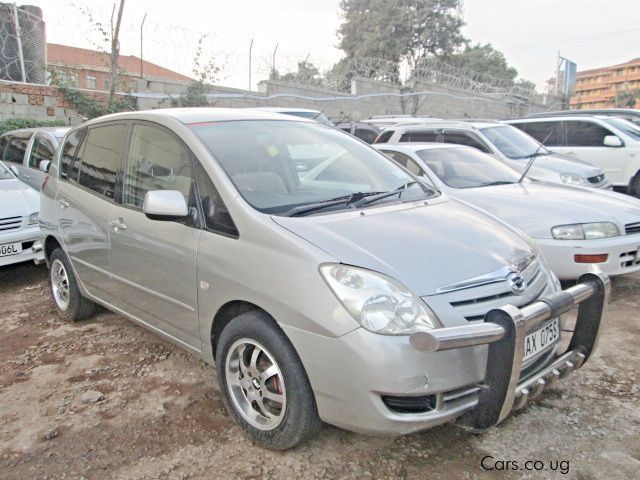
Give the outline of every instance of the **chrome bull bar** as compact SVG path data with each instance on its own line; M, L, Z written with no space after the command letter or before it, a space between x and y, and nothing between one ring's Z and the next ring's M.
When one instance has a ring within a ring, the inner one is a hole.
M564 291L557 292L523 308L507 305L487 313L483 323L418 332L410 336L410 344L418 351L433 352L487 344L489 348L484 383L480 385L479 400L476 408L460 417L459 423L474 430L483 430L498 424L508 416L512 410L522 408L528 400L535 398L557 381L584 364L597 346L602 318L609 300L610 282L607 275L599 272L586 274L580 277L578 284ZM521 381L522 363L526 335L542 326L545 322L566 313L578 304L578 316L568 349L565 353L557 357L544 369Z

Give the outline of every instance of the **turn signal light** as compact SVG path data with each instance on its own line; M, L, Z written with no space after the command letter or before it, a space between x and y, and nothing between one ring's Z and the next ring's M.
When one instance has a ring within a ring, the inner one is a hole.
M595 263L605 263L608 259L608 254L597 254L589 255L581 254L577 254L573 257L576 263L590 264Z

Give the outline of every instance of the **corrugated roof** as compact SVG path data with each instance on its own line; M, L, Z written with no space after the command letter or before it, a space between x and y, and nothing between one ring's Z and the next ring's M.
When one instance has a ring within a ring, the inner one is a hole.
M61 64L88 68L103 69L108 69L110 65L110 55L104 52L58 44L47 43L47 54L49 63ZM189 77L150 62L143 60L143 73L144 77L151 77L172 80L176 80L187 81L192 79ZM132 55L126 56L120 55L118 61L118 67L131 75L140 75L140 58Z

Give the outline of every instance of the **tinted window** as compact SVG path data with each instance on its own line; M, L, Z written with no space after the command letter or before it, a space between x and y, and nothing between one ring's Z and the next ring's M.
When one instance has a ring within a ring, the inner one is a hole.
M584 121L568 121L564 122L566 126L567 146L598 147L604 147L604 136L613 135L613 133L607 129L595 123Z
M545 144L547 146L563 146L562 131L562 122L535 122L515 124L515 126L538 141Z
M175 190L182 193L190 206L196 206L193 197L193 178L191 154L187 147L174 135L165 129L146 125L134 125L132 132L128 155L128 159L124 184L124 201L126 205L142 208L146 193L150 191L163 190Z
M486 153L491 153L487 146L475 139L470 135L463 132L458 132L444 131L444 137L443 142L467 146L474 148Z
M354 133L354 135L367 143L372 144L376 139L378 135L376 131L367 129L357 128Z
M19 163L19 164L23 163L27 145L28 141L28 138L24 138L9 136L7 146L3 158L4 162Z
M393 135L395 131L386 131L382 133L381 133L375 141L375 143L387 143Z
M442 142L442 135L435 131L414 131L412 132L407 132L402 135L399 142Z
M199 162L196 162L195 170L195 174L199 200L204 214L204 219L207 230L233 236L238 236L238 232L236 227L227 208L209 176Z
M87 134L84 147L81 154L81 160L79 180L80 184L110 199L115 199L116 183L116 174L120 166L123 150L127 127L123 124L114 124L90 128Z
M79 153L81 142L83 137L86 132L86 128L82 128L75 131L68 136L67 139L62 148L60 164L60 178L68 178L77 181L77 179L79 168L79 163L74 163L78 153Z
M45 160L49 161L53 160L54 150L51 144L48 140L38 137L36 137L32 146L28 163L29 167L34 169L38 169L41 161Z

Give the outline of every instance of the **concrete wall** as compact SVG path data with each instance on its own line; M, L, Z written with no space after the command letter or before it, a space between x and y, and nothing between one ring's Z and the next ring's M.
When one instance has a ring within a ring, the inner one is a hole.
M548 109L545 105L514 98L477 94L431 84L418 84L403 90L394 84L364 79L353 79L351 94L310 86L289 84L277 81L260 81L258 92L217 86L212 86L208 92L211 106L235 108L265 106L298 107L320 110L335 122L361 119L376 115L413 113L443 118L513 118ZM62 120L66 123L75 124L81 121L71 104L64 100L56 88L51 86L0 81L0 120L11 118L31 118L47 120ZM158 79L138 79L133 86L133 94L137 96L138 109L170 108L172 98L176 98L188 88L188 82L165 81ZM86 93L104 101L108 97L106 92L86 91ZM411 96L418 91L420 95Z

